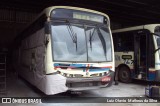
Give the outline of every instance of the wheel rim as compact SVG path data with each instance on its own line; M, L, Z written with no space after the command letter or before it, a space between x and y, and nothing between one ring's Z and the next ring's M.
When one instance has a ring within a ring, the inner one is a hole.
M128 77L128 72L127 71L123 71L122 74L122 78L124 79L128 79L129 75Z
M119 80L123 82L129 82L130 78L130 76L129 69L126 67L121 67L119 75L121 75L119 77L120 79Z

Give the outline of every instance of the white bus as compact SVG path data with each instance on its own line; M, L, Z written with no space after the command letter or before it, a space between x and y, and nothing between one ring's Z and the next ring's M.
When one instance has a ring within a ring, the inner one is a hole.
M18 70L19 75L38 88L43 92L48 95L56 94L67 91L67 90L76 91L95 89L103 87L110 86L113 80L114 70L114 54L113 45L110 27L110 21L108 15L100 12L88 9L74 7L64 6L54 6L46 9L38 16L34 22L29 25L15 40L14 55L14 66L16 70Z
M115 30L112 31L114 44L115 56L115 65L117 74L116 75L121 82L131 82L132 79L136 79L150 81L160 81L160 24L151 24L149 25L145 25L127 28Z

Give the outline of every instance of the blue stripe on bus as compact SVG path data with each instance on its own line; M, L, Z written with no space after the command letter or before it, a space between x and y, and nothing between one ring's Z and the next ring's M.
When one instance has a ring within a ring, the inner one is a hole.
M108 71L111 69L109 68L101 68L97 69L89 69L89 72L94 72L105 71L103 72Z
M66 64L54 63L55 68L57 66L63 66L61 67L65 66L78 68L79 67L86 67L86 64Z
M83 68L83 72L85 72L87 67L87 64L64 64L58 63L54 63L54 66L57 67L66 67L79 68ZM89 65L89 69L88 67L89 72L94 72L105 71L103 72L110 70L110 68L97 67L93 67L90 63Z

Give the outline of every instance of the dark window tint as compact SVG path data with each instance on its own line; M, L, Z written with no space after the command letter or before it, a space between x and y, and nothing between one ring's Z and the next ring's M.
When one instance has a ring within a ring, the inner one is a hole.
M121 51L134 51L134 36L133 32L122 32L120 33L113 33L113 37L114 47L115 51L118 51L116 52Z

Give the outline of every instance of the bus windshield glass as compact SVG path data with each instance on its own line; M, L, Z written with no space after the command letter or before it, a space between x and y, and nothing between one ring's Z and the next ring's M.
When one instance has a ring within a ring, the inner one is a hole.
M109 30L107 26L103 24L97 25L99 24L88 24L81 22L72 22L60 21L58 22L54 21L51 26L52 38L53 57L54 61L64 61L83 62L97 62L112 61L112 55L111 36Z

